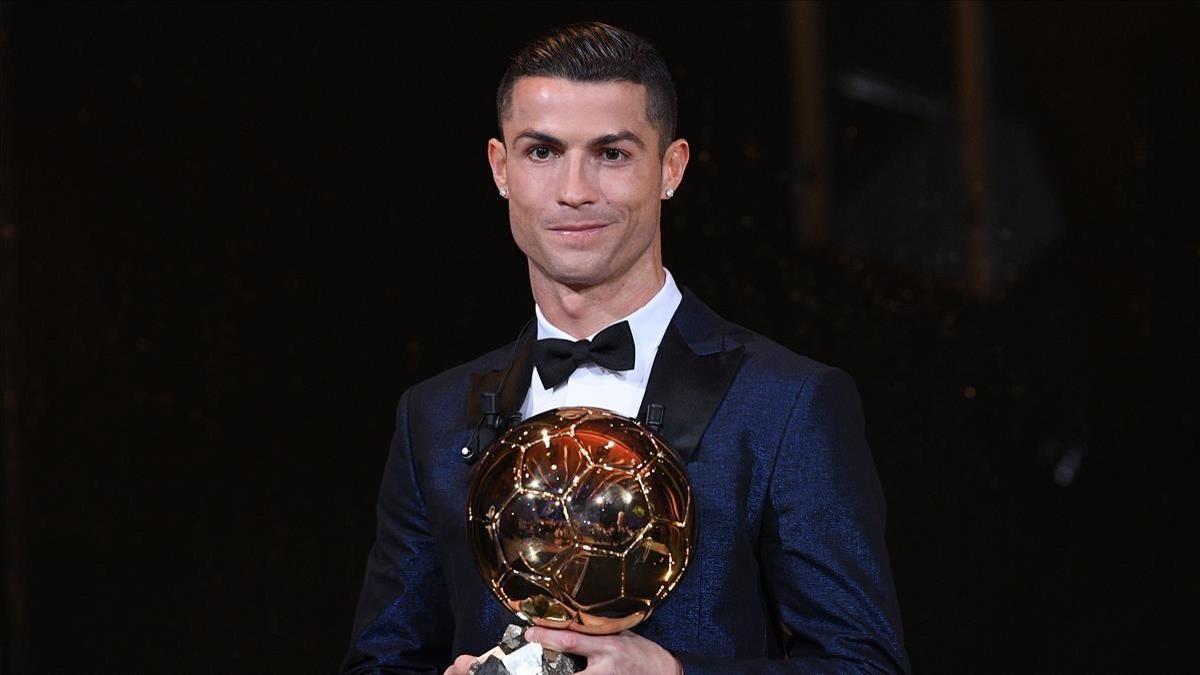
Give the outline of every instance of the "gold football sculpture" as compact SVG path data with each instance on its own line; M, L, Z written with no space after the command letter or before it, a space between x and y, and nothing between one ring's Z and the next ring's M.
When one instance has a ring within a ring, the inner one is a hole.
M603 409L573 407L547 411L511 428L492 444L471 472L467 502L467 530L471 547L486 584L505 606L527 623L591 634L614 634L640 623L676 587L687 567L695 540L695 520L690 485L681 461L661 439L634 420Z

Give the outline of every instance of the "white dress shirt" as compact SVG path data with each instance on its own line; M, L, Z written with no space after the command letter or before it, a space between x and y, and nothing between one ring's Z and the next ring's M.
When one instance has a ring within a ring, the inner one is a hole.
M664 267L665 279L663 287L645 305L615 323L628 320L635 345L635 367L628 371L611 371L592 362L578 366L565 382L552 389L545 388L535 367L529 390L521 409L524 419L554 408L569 406L587 406L604 408L628 417L637 417L656 353L672 317L683 297L669 272ZM577 339L547 321L539 306L535 305L538 339L557 338L573 341Z

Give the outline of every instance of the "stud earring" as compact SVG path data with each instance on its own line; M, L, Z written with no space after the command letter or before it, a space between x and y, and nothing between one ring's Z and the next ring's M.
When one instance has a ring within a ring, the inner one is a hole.
M673 197L674 193L674 189L672 188L667 188L665 191L665 195L667 199L671 199Z
M509 193L508 188L506 187L503 187L499 188L499 195L503 198L507 198Z

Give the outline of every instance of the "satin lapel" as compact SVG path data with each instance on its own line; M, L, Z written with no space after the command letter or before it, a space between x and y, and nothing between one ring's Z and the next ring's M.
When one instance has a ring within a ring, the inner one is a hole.
M466 420L468 427L473 428L480 419L482 394L486 392L497 392L499 410L502 417L506 417L520 409L530 385L533 367L532 358L532 349L537 326L531 321L514 345L509 375L504 379L504 371L508 364L500 369L488 372L472 374L471 385L466 402ZM497 391L503 378L503 389Z
M744 349L741 344L731 349L700 356L690 347L673 319L659 347L637 419L645 420L648 406L655 403L664 406L663 424L660 432L663 438L686 462L691 460L710 421L723 399L741 363ZM694 297L686 299L699 303Z

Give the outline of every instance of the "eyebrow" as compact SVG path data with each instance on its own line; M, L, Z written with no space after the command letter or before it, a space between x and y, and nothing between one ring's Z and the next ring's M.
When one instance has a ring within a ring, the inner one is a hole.
M623 130L617 133L604 135L593 140L590 144L592 146L602 146L611 145L623 141L630 141L640 148L644 149L645 145L638 135L628 130Z
M597 147L611 145L623 141L630 141L643 150L645 145L641 138L633 131L623 130L616 133L606 134L593 139L588 143L588 147ZM561 148L567 144L563 141L551 135L533 130L524 130L514 138L514 143L523 138Z

